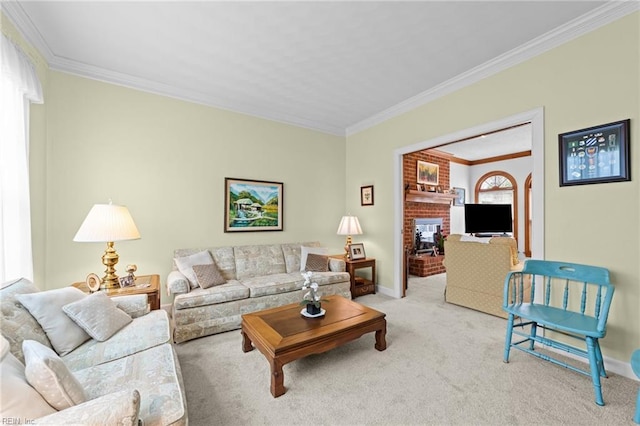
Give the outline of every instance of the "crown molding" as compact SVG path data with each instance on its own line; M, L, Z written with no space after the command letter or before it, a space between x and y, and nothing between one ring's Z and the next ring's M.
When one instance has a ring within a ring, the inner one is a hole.
M531 41L440 84L428 90L399 103L385 110L347 128L346 135L350 136L391 119L486 78L532 58L619 19L640 9L640 3L633 0L628 1L615 1L609 2L580 17L573 20L564 25L536 38Z
M18 1L1 1L1 9L26 40L42 54L51 69L130 88L225 110L342 137L350 136L379 124L481 80L534 57L634 12L640 10L640 3L633 0L626 1L612 1L570 22L496 58L455 77L368 118L344 129L295 116L276 112L266 112L251 105L244 105L240 108L227 106L222 101L215 102L209 97L195 91L183 90L163 84L91 66L55 56Z

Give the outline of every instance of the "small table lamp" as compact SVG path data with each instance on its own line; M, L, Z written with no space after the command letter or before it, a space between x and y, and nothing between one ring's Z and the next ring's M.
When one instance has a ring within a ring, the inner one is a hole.
M101 261L106 266L105 275L102 279L101 289L110 289L119 287L118 276L116 275L114 266L118 263L119 256L113 246L115 241L122 241L127 240L140 239L140 234L127 208L123 206L108 204L96 204L92 208L72 240L78 242L107 242L107 247Z
M349 246L352 242L351 235L359 235L363 233L358 220L357 216L343 216L337 231L337 235L346 235L345 256L347 259L350 258L349 250Z

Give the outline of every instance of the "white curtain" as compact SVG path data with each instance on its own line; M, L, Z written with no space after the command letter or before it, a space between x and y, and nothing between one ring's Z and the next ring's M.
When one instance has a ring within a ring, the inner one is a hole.
M30 210L28 137L29 109L30 102L43 103L41 86L32 63L23 51L3 34L0 49L1 53L0 72L0 283L14 278L25 277L33 280L33 269Z

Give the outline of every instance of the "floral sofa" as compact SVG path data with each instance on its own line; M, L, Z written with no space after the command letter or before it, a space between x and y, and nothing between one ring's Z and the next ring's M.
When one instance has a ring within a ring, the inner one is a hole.
M350 276L345 270L344 260L327 256L326 249L321 247L319 242L233 246L193 249L179 249L174 251L173 269L167 279L167 292L174 297L171 312L174 325L173 340L177 343L204 336L240 328L242 314L302 301L303 295L302 287L304 282L301 272L310 268L307 259L314 258L325 265L313 268L312 282L318 282L320 295L338 294L351 299ZM204 264L210 275L216 276L211 286L200 285L203 276L196 273Z
M73 287L44 291L40 291L30 280L20 279L2 284L0 288L1 317L0 328L1 369L0 374L1 394L0 417L15 424L49 424L178 425L187 424L187 407L179 362L170 340L170 324L167 313L163 310L149 311L146 295L123 296L111 299L100 292L88 295Z

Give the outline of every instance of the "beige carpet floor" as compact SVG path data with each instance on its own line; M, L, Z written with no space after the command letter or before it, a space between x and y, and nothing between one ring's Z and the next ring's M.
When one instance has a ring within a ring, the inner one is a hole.
M284 366L286 394L274 399L269 392L269 365L259 350L242 353L240 331L227 332L176 345L184 377L191 426L210 425L539 425L634 425L632 419L639 382L613 374L603 381L604 407L596 406L590 378L514 350L508 365L502 362L506 320L443 302L445 274L424 278L411 278L407 298L395 299L378 294L359 297L356 301L386 313L388 322L387 351L375 351L373 333L326 353L307 357Z

